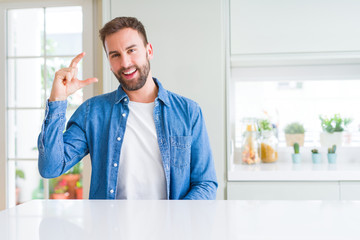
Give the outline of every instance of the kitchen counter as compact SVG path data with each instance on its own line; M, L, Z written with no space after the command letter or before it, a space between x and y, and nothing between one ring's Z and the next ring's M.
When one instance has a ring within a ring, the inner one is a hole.
M360 181L360 163L343 163L329 164L326 162L319 164L315 164L308 162L297 164L286 162L277 162L273 163L264 164L264 163L254 165L234 164L229 168L228 175L228 180L231 181Z
M305 239L339 239L343 240L360 238L360 229L357 225L360 221L360 201L354 201L136 201L92 200L34 200L10 209L0 212L0 240L77 239L95 240L104 239L148 240L177 239L181 240L190 239L230 239L274 239L278 240Z

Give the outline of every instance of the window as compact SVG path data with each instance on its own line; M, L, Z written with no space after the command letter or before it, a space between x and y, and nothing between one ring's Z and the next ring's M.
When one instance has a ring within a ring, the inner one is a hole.
M242 120L249 117L269 120L275 128L279 143L279 161L286 162L290 156L285 137L285 128L289 123L298 122L304 125L305 131L305 140L304 145L305 149L320 148L322 152L327 150L321 143L320 137L322 130L320 116L326 116L331 117L338 113L343 118L351 118L352 122L346 127L342 137L342 147L355 147L360 146L360 134L359 130L360 120L360 113L353 108L360 103L360 97L357 92L360 83L359 64L318 64L305 66L295 60L294 65L288 66L281 65L273 66L239 66L233 57L233 65L235 65L231 70L231 85L232 83L230 106L233 125L231 129L234 148L233 162L239 163L241 158L241 148L243 132ZM345 153L341 156L344 160L349 158Z
M277 127L280 146L286 147L284 130L287 124L294 122L299 122L303 124L306 131L304 146L312 147L319 146L319 137L322 130L319 116L332 116L337 113L344 117L348 117L353 120L346 130L351 139L344 139L343 145L359 146L360 142L359 135L360 113L352 107L360 104L360 96L357 91L360 87L360 80L348 80L340 79L338 80L314 80L292 81L240 81L235 83L235 99L236 113L235 120L237 128L240 127L241 120L246 117L254 117L260 119L268 119L271 123ZM241 134L238 131L236 145L239 146Z
M27 8L14 8L6 10L6 57L5 61L6 67L6 132L7 152L6 156L7 174L7 208L32 199L45 198L58 198L51 193L66 193L67 198L81 197L82 180L78 175L74 175L47 180L41 178L37 168L37 138L39 134L44 116L44 109L51 90L53 78L56 70L68 66L74 56L85 50L91 58L91 39L83 47L83 36L90 33L84 32L83 27L84 11L89 13L89 8L81 5L77 6L62 6L54 7L53 3L51 7ZM71 116L76 109L84 100L84 92L92 92L89 88L78 91L68 98L67 119ZM81 174L82 162L69 171L71 173ZM78 78L82 80L83 60L79 65ZM77 194L75 189L80 189ZM89 35L88 39L93 38Z

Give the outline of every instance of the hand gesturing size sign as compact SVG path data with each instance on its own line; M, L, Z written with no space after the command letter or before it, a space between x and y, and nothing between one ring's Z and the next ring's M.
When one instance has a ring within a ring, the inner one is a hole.
M68 96L87 85L91 84L99 80L96 78L89 78L85 80L79 80L77 77L78 70L77 65L84 56L86 54L83 52L76 56L72 61L68 68L63 68L59 70L55 73L55 76L50 96L49 101L61 101L66 100Z

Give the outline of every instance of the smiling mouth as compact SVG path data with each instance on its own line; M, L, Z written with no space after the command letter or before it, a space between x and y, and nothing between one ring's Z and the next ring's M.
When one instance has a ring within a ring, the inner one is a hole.
M128 75L129 75L135 72L137 70L135 69L125 72L124 70L123 74Z
M135 68L132 69L124 71L122 71L122 73L125 77L126 79L130 79L134 76L137 71L137 69Z
M126 70L125 70L121 72L123 76L124 79L129 80L133 79L134 78L136 73L137 73L137 68L131 68Z

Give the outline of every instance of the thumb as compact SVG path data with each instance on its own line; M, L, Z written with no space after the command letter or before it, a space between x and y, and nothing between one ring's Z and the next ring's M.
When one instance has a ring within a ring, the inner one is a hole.
M81 88L85 86L89 85L93 83L98 82L98 79L96 78L90 78L80 81L78 82L80 82L80 86Z

